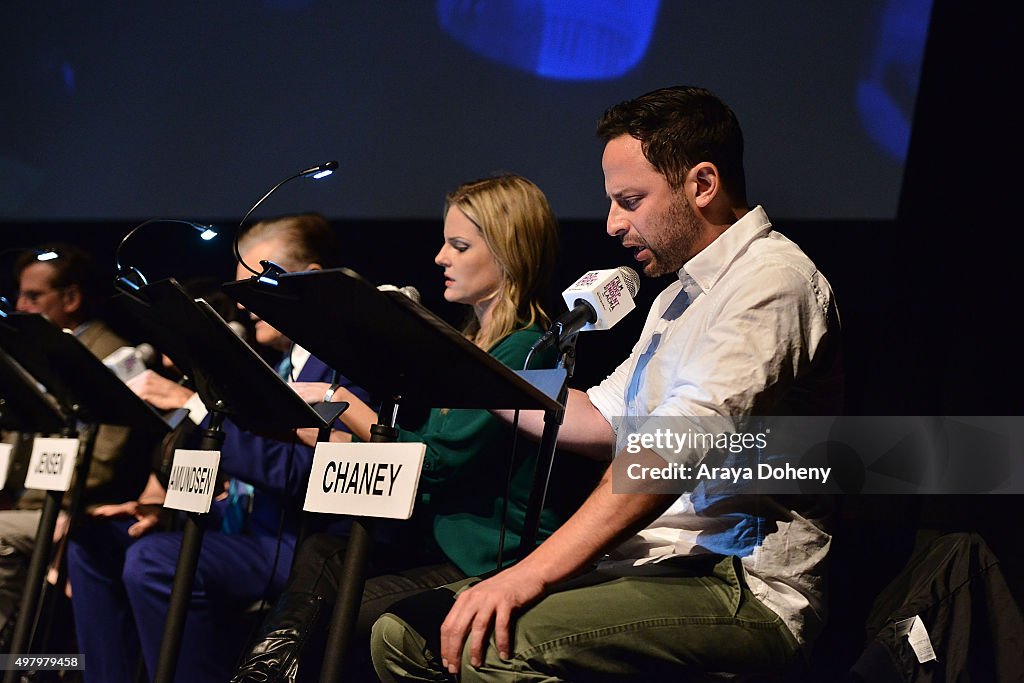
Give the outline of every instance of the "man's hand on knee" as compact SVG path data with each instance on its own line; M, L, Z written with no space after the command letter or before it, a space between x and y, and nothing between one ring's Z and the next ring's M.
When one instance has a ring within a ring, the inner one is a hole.
M443 664L451 674L459 673L462 651L468 636L469 640L471 666L477 667L481 665L489 633L493 626L499 658L508 659L511 652L511 620L515 612L541 598L545 591L544 583L526 572L513 567L459 593L455 603L441 627L441 655Z

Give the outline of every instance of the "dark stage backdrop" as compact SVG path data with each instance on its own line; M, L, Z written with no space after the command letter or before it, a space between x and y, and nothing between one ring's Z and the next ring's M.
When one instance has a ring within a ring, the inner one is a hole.
M444 191L464 180L504 169L524 174L546 190L558 215L567 219L598 218L606 209L593 124L608 105L658 87L680 83L710 86L734 107L746 131L751 194L778 216L795 219L885 220L895 217L932 0L859 0L855 2L694 2L690 0L437 0L362 2L315 0L229 0L171 3L141 0L129 3L19 3L6 9L0 32L0 218L19 220L139 220L157 216L236 221L270 184L291 173L331 158L340 161L340 183L316 190L293 185L265 207L270 214L306 207L338 219L419 219L436 217Z
M377 283L415 284L430 307L455 324L464 312L441 301L439 271L431 262L440 239L440 210L444 193L463 180L505 170L523 173L543 187L562 222L562 265L550 291L554 309L561 305L558 292L587 269L630 264L628 254L603 234L604 195L594 123L606 106L660 86L685 82L709 86L734 107L746 131L749 195L818 260L841 298L854 368L868 367L858 335L899 334L888 319L885 284L856 277L868 254L877 273L897 256L867 246L894 232L933 0L880 0L851 3L693 3L686 0L426 0L419 2L338 3L314 0L228 0L219 3L21 4L0 27L0 85L11 104L0 109L0 213L6 246L60 237L92 247L112 278L114 249L120 237L145 218L185 218L217 223L224 237L204 245L183 225L150 225L129 242L122 257L151 278L231 275L230 238L243 213L269 188L298 169L337 158L340 172L319 182L299 180L282 187L252 217L304 210L319 211L333 221L345 250L345 264ZM636 313L613 331L581 337L576 385L599 381L628 350L644 315ZM857 371L851 380L853 409L863 403L860 384L869 385L871 399L903 395ZM649 302L664 283L644 281L639 303Z

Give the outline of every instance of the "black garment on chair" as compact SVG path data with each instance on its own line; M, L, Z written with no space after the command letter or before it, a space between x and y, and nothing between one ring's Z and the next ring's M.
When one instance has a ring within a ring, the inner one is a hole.
M1006 683L1024 680L1024 619L1005 580L997 558L982 538L974 533L952 533L938 537L914 556L902 571L877 598L867 624L868 645L851 670L851 680L875 683L990 682ZM920 663L906 636L897 636L897 623L917 615L927 631L936 656L936 660Z

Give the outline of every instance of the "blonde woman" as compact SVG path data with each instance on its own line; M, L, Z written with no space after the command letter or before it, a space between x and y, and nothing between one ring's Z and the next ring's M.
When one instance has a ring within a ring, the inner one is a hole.
M516 557L531 486L536 444L520 442L509 482L510 428L485 410L433 409L420 427L399 430L399 440L426 443L427 452L420 485L421 498L413 519L384 529L376 545L371 575L378 575L366 583L356 639L350 659L369 667L365 639L375 618L397 599L455 580L496 570L502 525L506 523L503 558ZM522 369L530 348L550 323L540 303L557 255L557 225L543 192L530 181L518 175L505 175L464 183L446 196L443 243L434 260L443 271L444 299L470 309L463 331L466 338L512 369ZM232 681L278 680L271 676L293 675L299 665L304 675L316 676L323 654L303 645L323 632L343 567L345 537L318 533L305 540L286 589L263 625L262 634ZM548 536L584 497L588 480L576 470L575 477L561 476L561 468L553 474L550 502L540 519L540 537ZM334 432L331 440L370 439L370 426L378 420L372 408L342 388L332 398L351 404L340 418L352 433ZM323 400L327 384L293 385L310 402ZM550 352L531 359L531 367L551 367L554 357Z

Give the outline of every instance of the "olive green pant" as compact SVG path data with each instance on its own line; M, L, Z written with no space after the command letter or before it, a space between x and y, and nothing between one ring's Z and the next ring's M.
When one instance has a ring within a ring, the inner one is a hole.
M692 680L700 680L709 672L741 673L780 670L797 662L799 646L779 617L756 599L744 584L738 558L727 557L686 575L599 577L587 584L554 592L519 615L514 625L514 641L510 660L499 659L492 637L480 667L470 667L468 647L463 650L461 681L551 681ZM468 579L430 592L425 606L421 597L397 604L374 624L371 647L374 666L382 681L451 681L436 655L437 635L421 634L440 627L452 595L480 579Z

